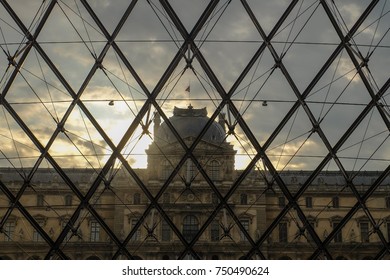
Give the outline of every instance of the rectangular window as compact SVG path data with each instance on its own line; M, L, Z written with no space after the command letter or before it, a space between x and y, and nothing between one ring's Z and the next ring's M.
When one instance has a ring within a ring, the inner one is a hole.
M170 203L170 193L164 193L163 196L163 203Z
M14 221L10 221L10 222L5 223L3 228L4 234L4 241L12 241L14 237L15 226L15 222Z
M337 243L341 243L342 241L342 230L341 230L335 235L334 242ZM335 229L339 224L339 222L333 222L333 229Z
M161 223L162 241L171 241L171 229L167 222L164 220L162 220Z
M161 173L162 171L161 175L163 176L161 176L163 180L164 180L168 179L171 174L173 170L171 163L168 161L164 161L162 164L162 168Z
M308 208L312 208L313 206L312 201L312 197L306 197L306 207Z
M219 241L220 239L220 230L219 221L213 221L211 224L211 241Z
M390 222L388 222L387 225L387 242L390 242Z
M286 205L285 197L279 197L278 199L278 203L280 208L284 208Z
M307 237L307 241L309 242L313 242L315 240L311 237L313 236L309 233L309 230L306 230L305 233ZM309 221L310 226L315 230L315 222L313 221Z
M210 179L213 180L219 180L220 173L219 172L220 167L218 162L216 160L212 160L214 161L211 161L210 166Z
M369 242L369 223L367 222L361 222L359 226L360 226L361 241L364 242Z
M72 206L72 195L66 195L65 198L65 206Z
M389 196L385 198L385 204L387 209L390 209L390 196Z
M91 222L90 240L92 242L96 242L100 241L100 226L98 222L94 221Z
M286 243L288 241L288 237L287 224L286 222L283 222L279 223L279 242Z
M214 193L212 193L211 196L212 204L219 204L219 200L216 194Z
M339 197L333 197L332 200L332 204L333 208L339 208Z
M241 195L240 193L240 203L241 205L245 205L248 204L247 201L247 194L242 193Z
M193 181L196 176L195 172L195 168L194 164L191 159L188 159L186 162L186 174L185 179L186 177L186 183L189 183Z
M140 239L140 228L138 228L136 232L134 234L131 239L131 241L139 241ZM136 225L138 221L137 219L133 219L131 222L131 228L133 229Z
M66 243L68 241L72 238L72 234L73 236L72 230L69 230L66 237L65 238ZM68 222L67 220L63 220L62 223L62 230L64 230L67 226Z
M38 194L37 197L37 206L44 206L44 195L40 194Z
M41 242L43 241L43 237L39 234L37 230L34 227L33 236L33 241L37 242ZM44 221L37 221L39 225L39 226L43 227L44 225Z
M241 223L245 230L249 233L249 219L244 219L240 220ZM245 235L241 230L240 233L240 237L241 241L247 241L247 239Z
M197 218L193 215L188 215L184 218L183 223L183 237L189 242L193 240L197 234L199 229L199 222Z
M135 193L133 196L133 204L136 205L140 205L141 203L141 195L139 193Z

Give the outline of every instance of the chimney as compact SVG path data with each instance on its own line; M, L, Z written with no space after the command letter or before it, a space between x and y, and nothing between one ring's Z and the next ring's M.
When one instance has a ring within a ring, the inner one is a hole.
M160 127L161 121L161 120L160 116L158 112L156 112L156 113L153 120L154 122L154 132L155 136L157 134Z
M225 113L220 113L219 116L218 124L219 122L219 124L226 133L225 122Z

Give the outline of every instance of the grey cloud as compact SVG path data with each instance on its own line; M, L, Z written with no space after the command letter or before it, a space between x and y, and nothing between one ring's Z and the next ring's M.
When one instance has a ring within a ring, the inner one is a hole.
M301 94L340 41L321 4L305 27L301 29L318 3L314 1L306 1L298 4L281 28L281 32L274 38L273 45L279 55L288 50L283 59L285 65ZM171 36L181 44L181 36L166 18L158 1L151 1L152 8L146 1L139 1L117 37L117 43L129 61L151 92L178 49L176 45L158 40L171 40ZM105 44L104 38L80 2L78 9L73 1L58 1L85 42L71 43L80 40L79 36L64 16L59 6L55 6L56 12L49 17L50 26L46 27L39 36L38 41L76 93L95 61L90 52L94 50L98 55ZM221 17L217 13L196 39L202 53L227 92L263 41L238 0L232 2ZM267 72L276 64L267 48L239 87L242 91L233 95L233 102L261 144L268 138L297 99L279 68L275 70L266 82ZM82 97L87 107L103 126L124 125L119 120L128 119L127 126L135 116L126 105L116 101L116 108L109 108L105 101L112 99L117 100L121 98L117 90L127 99L137 98L141 100L127 103L136 113L146 96L111 48L102 62L112 82L98 69L95 76L88 84ZM317 119L323 106L313 102L335 102L341 93L340 101L366 104L371 99L364 85L358 76L346 87L354 73L345 74L355 67L344 50L342 56L336 59L307 99L310 108ZM364 107L324 105L322 116L331 108L321 124L331 143L337 142L342 133ZM167 87L167 92L173 89L170 98L176 98L182 101L168 99L162 107L169 118L174 105L188 103L188 97L183 92L186 84L191 81L191 99L207 96L194 75L188 69L174 90L173 83ZM248 1L267 34L288 5L290 1ZM111 33L129 4L125 1L114 1L102 0L89 3ZM311 130L311 123L301 107L294 123L290 120L271 144L270 149ZM369 67L379 87L388 79L387 67L390 57L386 48L378 48L370 59ZM181 2L171 2L188 31L209 2L189 3ZM349 29L365 8L360 1L351 0L336 4ZM363 25L355 39L357 44L370 44L376 27L375 21L381 14L382 2ZM43 140L52 132L43 130L44 111L43 107L20 113L23 118L39 128L36 133ZM37 10L37 4L16 2L11 4L19 11L26 10L21 18L28 24ZM373 42L377 44L388 28L389 15L380 20ZM8 98L18 100L25 98L19 92L27 85L20 81L14 84ZM34 54L22 66L39 76L40 70ZM4 27L6 40L20 42L20 34ZM369 127L366 135L372 135L386 127L378 117L376 123L380 128ZM193 101L193 105L207 107L210 114L216 107L210 102ZM286 145L285 154L297 151L298 139ZM75 131L86 131L81 123L68 123L67 127ZM319 139L314 137L309 140L316 148L321 147L321 154L326 153ZM44 97L45 85L41 81L32 85ZM311 168L310 159L302 159L300 168ZM56 77L48 76L51 83L63 89ZM208 33L208 40L216 40L202 44L199 40ZM194 63L195 70L206 78L198 63ZM283 43L287 39L292 42L295 38L299 44L290 45ZM295 17L313 4L294 24ZM380 44L388 45L390 37L386 36ZM167 30L161 24L152 7L157 11ZM311 151L309 144L302 152L309 155ZM131 87L130 91L124 80L123 70ZM80 17L76 15L79 7L86 27ZM229 42L232 40L254 40L251 42ZM235 142L235 149L244 150L239 143ZM359 46L364 54L370 47ZM268 107L261 106L263 100L268 100ZM43 63L45 74L51 72ZM48 43L62 40L68 43ZM361 125L357 130L364 131L365 126ZM227 2L221 1L218 10ZM214 89L202 81L210 91ZM326 85L337 79L330 87ZM383 10L389 10L389 3ZM160 93L161 99L167 95ZM374 147L378 143L370 142ZM250 104L252 98L256 99ZM179 63L184 68L185 64ZM176 74L182 69L177 69Z

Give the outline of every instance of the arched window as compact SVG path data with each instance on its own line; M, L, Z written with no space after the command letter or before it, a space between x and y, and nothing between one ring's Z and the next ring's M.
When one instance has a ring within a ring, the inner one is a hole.
M217 160L212 160L210 163L210 178L213 180L219 180L220 174L220 165Z
M183 235L186 240L186 241L190 242L195 236L197 233L199 229L199 223L197 218L193 215L188 215L184 218L183 223Z

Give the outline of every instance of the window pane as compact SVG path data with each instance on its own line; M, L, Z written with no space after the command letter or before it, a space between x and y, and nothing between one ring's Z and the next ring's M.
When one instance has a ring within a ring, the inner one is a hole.
M43 241L43 237L39 234L37 230L34 227L33 234L33 241L38 242L39 242ZM44 221L37 221L40 226L43 227L44 223Z
M311 234L310 234L308 230L306 230L305 235L306 233L307 240L308 242L312 242L314 241ZM313 229L315 229L315 222L313 221L309 221L310 224Z
M287 223L283 222L279 224L279 242L286 243L288 240Z
M390 196L389 196L385 198L385 202L387 210L388 209L390 209Z
M161 175L162 179L166 180L171 175L172 171L173 170L171 165L169 161L163 161L162 166Z
M213 221L211 224L211 240L214 241L219 241L220 237L220 228L219 221Z
M387 226L387 242L390 242L390 224L388 221Z
M37 206L44 206L44 195L40 194L38 195L37 196Z
M196 217L192 215L189 215L184 218L183 227L183 235L185 239L189 242L194 238L198 231L199 223Z
M138 228L136 232L134 234L131 239L131 241L139 241L140 239L140 228ZM136 225L138 221L137 219L133 219L131 222L132 228L131 226L132 230Z
M65 241L69 241L71 239L72 235L73 235L72 230L69 230L66 237L65 236ZM67 227L67 225L68 221L64 221L63 219L61 226L63 231L66 227Z
M312 202L312 197L306 197L306 207L308 208L312 208L313 207Z
M335 235L334 242L338 243L342 242L342 230L341 230ZM339 222L334 222L333 225L333 229L335 229L339 224Z
M247 203L247 195L245 194L241 194L240 197L240 204L242 205L246 205Z
M65 206L71 206L72 204L72 195L66 195L65 198Z
M140 203L141 205L141 195L139 193L135 193L133 197L133 204L139 205Z
M337 197L333 197L332 200L332 204L333 208L339 208L339 198Z
M162 241L171 241L171 229L167 222L164 220L162 220L161 223L162 239Z
M4 232L5 238L4 236L4 241L12 241L14 237L15 226L15 222L12 221L10 222L5 223L4 228Z
M212 160L214 161L211 161L210 166L210 178L213 180L219 180L220 173L219 172L220 168L219 164L216 160Z
M278 199L279 207L283 208L284 206L285 208L286 204L285 197L279 197Z
M361 222L359 226L360 226L361 240L363 242L369 242L369 226L368 222Z
M244 228L248 233L249 230L249 223L250 223L249 219L243 219L239 221L241 222L241 223ZM245 232L240 231L240 235L241 241L247 241L247 239L244 233Z
M90 241L95 242L99 241L100 239L100 226L98 222L94 221L92 222L91 223L91 228L90 237Z

